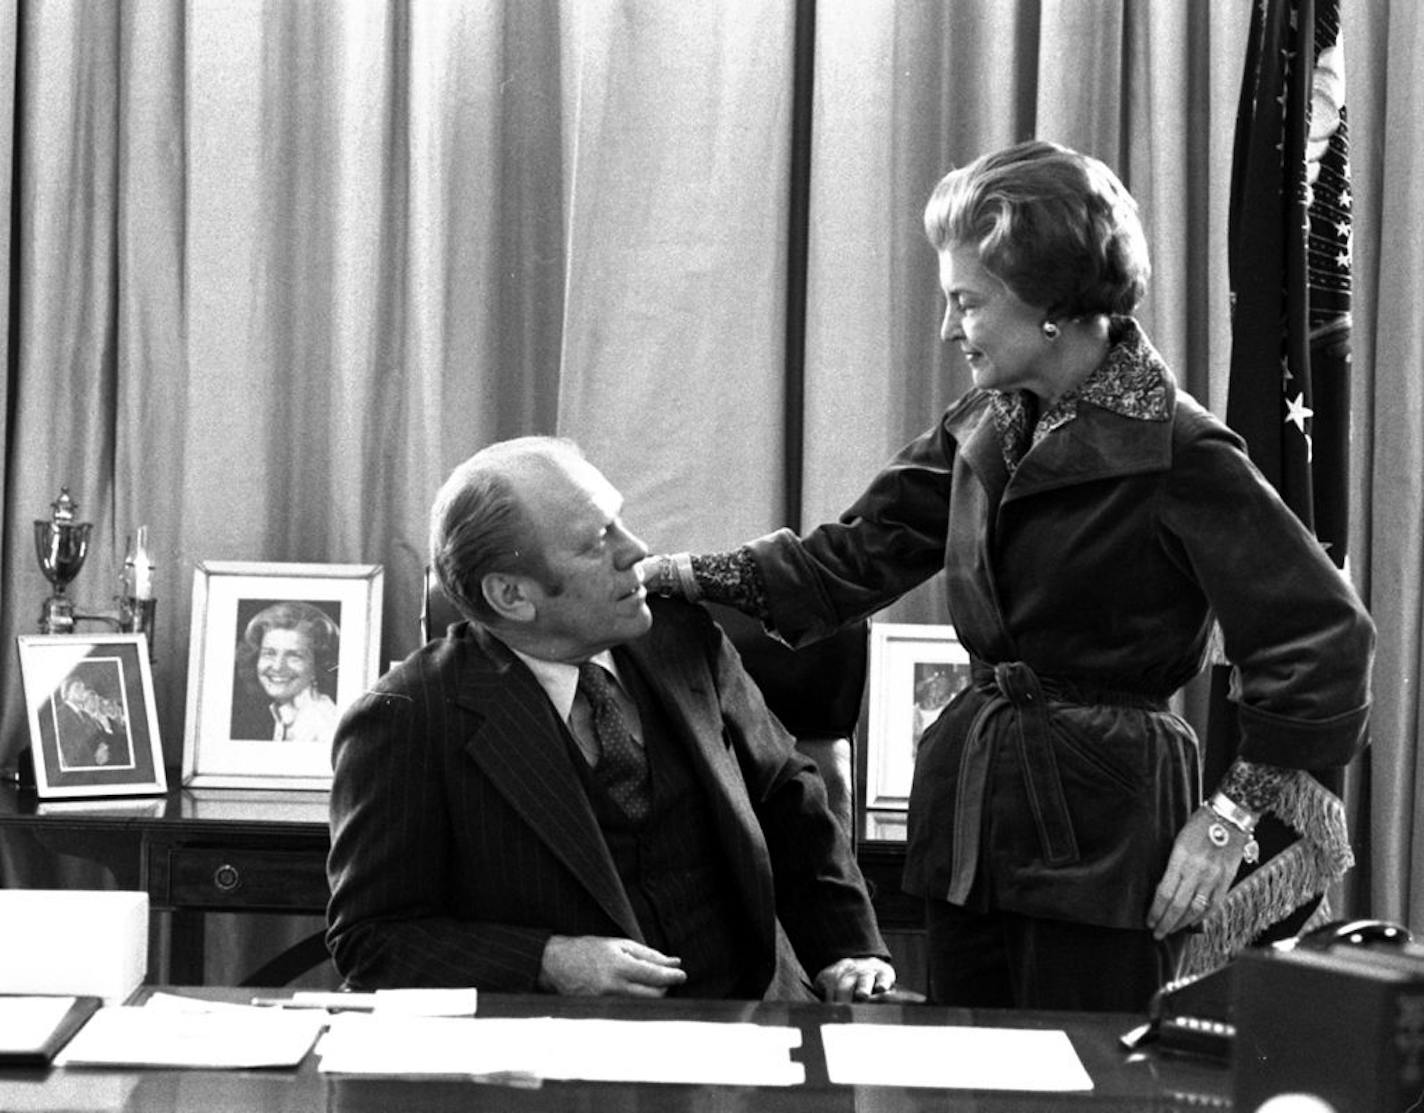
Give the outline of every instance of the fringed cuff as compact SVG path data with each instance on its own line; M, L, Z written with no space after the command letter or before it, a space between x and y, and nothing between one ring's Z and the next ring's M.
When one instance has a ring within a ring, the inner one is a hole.
M1205 920L1202 932L1189 940L1184 975L1202 974L1225 964L1271 925L1285 918L1312 897L1323 894L1355 864L1350 846L1344 804L1305 771L1296 771L1269 811L1301 836L1227 892L1226 901ZM1325 900L1307 928L1329 916Z

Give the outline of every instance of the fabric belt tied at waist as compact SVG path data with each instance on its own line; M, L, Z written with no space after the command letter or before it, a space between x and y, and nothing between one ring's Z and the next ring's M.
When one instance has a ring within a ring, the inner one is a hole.
M978 862L993 735L987 728L992 717L1005 712L1014 715L1014 732L1026 789L1045 863L1059 867L1077 861L1080 855L1060 778L1049 729L1048 704L1051 698L1085 705L1112 704L1158 709L1166 705L1162 700L1133 693L1082 689L1071 683L1043 680L1024 662L1001 662L993 666L978 660L971 663L974 687L989 698L974 717L962 753L955 815L953 854L948 902L967 905Z

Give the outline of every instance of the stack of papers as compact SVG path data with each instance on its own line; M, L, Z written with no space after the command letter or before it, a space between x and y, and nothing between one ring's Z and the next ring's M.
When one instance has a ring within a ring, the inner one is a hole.
M298 1066L314 1044L329 1015L321 1011L268 1009L245 1006L196 1010L146 1006L108 1006L97 1011L54 1061L66 1067L152 1067L230 1069Z
M317 1050L325 1073L404 1076L454 1076L536 1084L543 1079L769 1086L792 1086L805 1082L804 1064L791 1060L790 1051L801 1044L800 1032L794 1028L735 1023L537 1018L503 1019L383 1017L379 1014L345 1014L335 1017Z

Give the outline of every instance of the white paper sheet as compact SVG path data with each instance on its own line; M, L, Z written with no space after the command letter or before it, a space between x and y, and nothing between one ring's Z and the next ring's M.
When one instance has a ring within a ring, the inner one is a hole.
M844 1084L1051 1092L1092 1090L1093 1084L1064 1031L979 1027L836 1024L822 1026L821 1034L830 1082Z
M294 1067L300 1063L328 1019L328 1014L319 1010L280 1010L246 1007L197 1011L169 1007L109 1006L97 1011L54 1061L63 1066L138 1066L220 1068Z
M789 1051L800 1044L800 1032L793 1028L707 1022L579 1020L550 1018L385 1018L378 1014L344 1014L334 1017L318 1049L323 1073L497 1077L504 1081L555 1079L775 1086L804 1083L804 1065L790 1060Z
M72 996L0 996L0 1051L15 1052L34 1051L43 1046L77 1000Z

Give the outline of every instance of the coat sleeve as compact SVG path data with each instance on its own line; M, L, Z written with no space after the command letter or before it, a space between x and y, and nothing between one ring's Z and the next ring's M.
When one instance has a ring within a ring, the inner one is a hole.
M456 917L450 903L453 836L444 785L444 767L433 742L446 734L439 688L410 682L392 684L388 678L384 689L365 694L346 712L336 731L330 812L332 843L328 861L330 887L327 942L338 972L352 987L364 989L400 986L470 986L506 992L533 992L550 930Z
M944 565L951 481L950 444L942 423L907 444L882 470L839 520L822 524L801 539L785 528L751 542L750 548L766 589L773 630L791 645L805 644L882 608L937 573Z
M813 761L795 749L794 742L766 706L730 641L708 620L707 638L723 721L771 859L776 912L803 966L811 976L842 957L874 955L888 960L890 955L878 928L870 898L847 835L828 807L824 783Z
M1188 418L1175 442L1173 465L1164 489L1161 515L1173 552L1190 566L1220 624L1226 657L1235 668L1234 690L1241 729L1240 758L1294 769L1315 769L1346 764L1362 745L1369 712L1375 626L1351 584L1249 459L1236 436L1218 423Z

